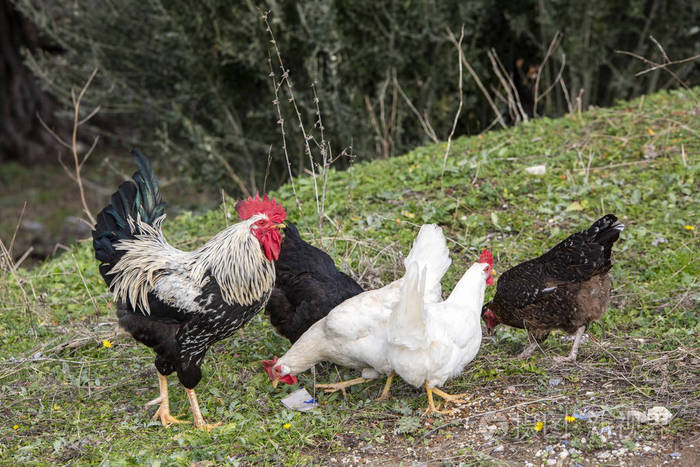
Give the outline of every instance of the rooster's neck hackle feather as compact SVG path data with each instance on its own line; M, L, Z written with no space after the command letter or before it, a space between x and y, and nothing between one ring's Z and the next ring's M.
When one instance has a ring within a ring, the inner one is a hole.
M138 220L128 219L135 238L120 241L115 248L124 252L122 258L109 272L113 275L112 286L115 299L127 299L135 309L139 308L149 314L148 292L154 289L157 281L167 274L186 274L193 284L204 284L208 272L219 284L224 302L228 304L238 303L244 305L249 305L260 299L272 288L275 278L274 264L266 259L258 241L250 232L250 226L262 217L258 215L229 227L220 232L195 252L185 252L177 249L168 244L160 228L164 216L156 220L152 226Z

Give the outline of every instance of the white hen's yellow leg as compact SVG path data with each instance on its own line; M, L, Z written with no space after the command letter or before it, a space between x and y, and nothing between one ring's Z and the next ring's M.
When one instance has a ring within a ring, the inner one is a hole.
M200 410L196 395L194 390L185 388L191 405L191 409L193 414L194 420L194 425L199 429L205 431L209 431L213 428L222 424L220 422L213 424L207 424L204 420Z
M441 411L436 408L433 397L433 393L434 389L431 389L428 382L426 380L425 385L428 401L428 406L422 415L426 415L431 413L446 414L450 411Z
M325 392L330 393L335 392L340 390L346 397L346 389L351 386L367 382L370 379L362 378L356 378L354 379L335 383L327 384L316 384L316 388L323 388Z
M167 377L158 372L158 376L160 389L160 396L146 404L146 407L157 404L160 404L153 417L154 421L160 418L161 423L165 428L172 424L183 423L191 423L188 421L183 421L171 416L170 412L169 403L168 388Z
M379 401L386 400L389 396L390 388L395 374L393 371L387 378L385 385L381 394L376 400Z

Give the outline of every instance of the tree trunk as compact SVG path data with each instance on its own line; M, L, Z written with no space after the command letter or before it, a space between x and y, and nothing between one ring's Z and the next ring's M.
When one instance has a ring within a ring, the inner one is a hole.
M11 160L27 163L37 163L56 157L56 143L48 132L42 127L36 115L40 115L52 127L55 101L47 94L42 91L31 72L23 63L21 52L23 48L33 49L41 46L36 32L28 22L13 6L11 0L0 0L0 162Z

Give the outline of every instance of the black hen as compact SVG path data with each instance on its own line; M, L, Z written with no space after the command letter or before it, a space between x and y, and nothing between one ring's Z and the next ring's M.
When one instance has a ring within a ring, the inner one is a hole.
M351 278L338 270L329 255L304 241L300 236L298 230L294 224L288 221L279 257L275 263L276 273L275 285L265 310L270 316L270 321L277 331L293 343L314 323L324 317L335 307L347 299L363 292L362 288Z
M211 344L230 336L264 307L275 281L273 261L278 255L282 238L279 230L286 216L283 208L265 196L240 202L236 207L242 221L221 231L200 248L191 252L181 251L168 244L160 228L165 216L157 180L146 158L138 152L134 152L139 169L131 181L124 182L112 196L111 203L100 212L92 234L96 258L100 261L100 273L115 296L119 323L132 337L155 351L161 396L153 402L161 404L155 416L165 425L179 421L170 415L166 376L174 372L186 389L197 428L210 429L201 415L194 390L201 378L201 364Z
M540 343L544 341L552 329L561 329L571 334L577 334L569 357L557 359L571 361L575 360L581 337L590 322L600 319L608 304L611 286L611 280L607 273L612 266L611 259L612 246L624 228L614 215L609 214L599 219L587 230L571 235L540 257L521 263L502 274L498 281L496 294L492 301L483 306L482 317L490 330L500 323L527 330L531 343L519 356L528 358Z

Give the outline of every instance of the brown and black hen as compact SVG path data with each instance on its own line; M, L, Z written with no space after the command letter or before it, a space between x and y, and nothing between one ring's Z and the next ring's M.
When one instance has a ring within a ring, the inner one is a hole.
M560 361L572 361L576 359L578 347L583 334L591 322L600 319L608 304L612 282L607 272L612 268L611 257L612 246L624 228L614 215L609 214L597 220L589 229L570 236L540 257L521 263L502 274L498 281L496 294L492 301L483 306L482 315L489 331L500 323L527 330L531 342L519 356L523 358L530 357L538 345L544 341L552 330L561 329L571 334L577 333L569 357L556 357Z
M335 307L347 299L363 292L362 288L349 276L337 270L334 262L328 254L304 241L300 236L298 230L294 224L287 222L279 256L275 263L276 275L275 285L265 310L270 316L270 321L277 331L293 343L312 325L325 316Z

